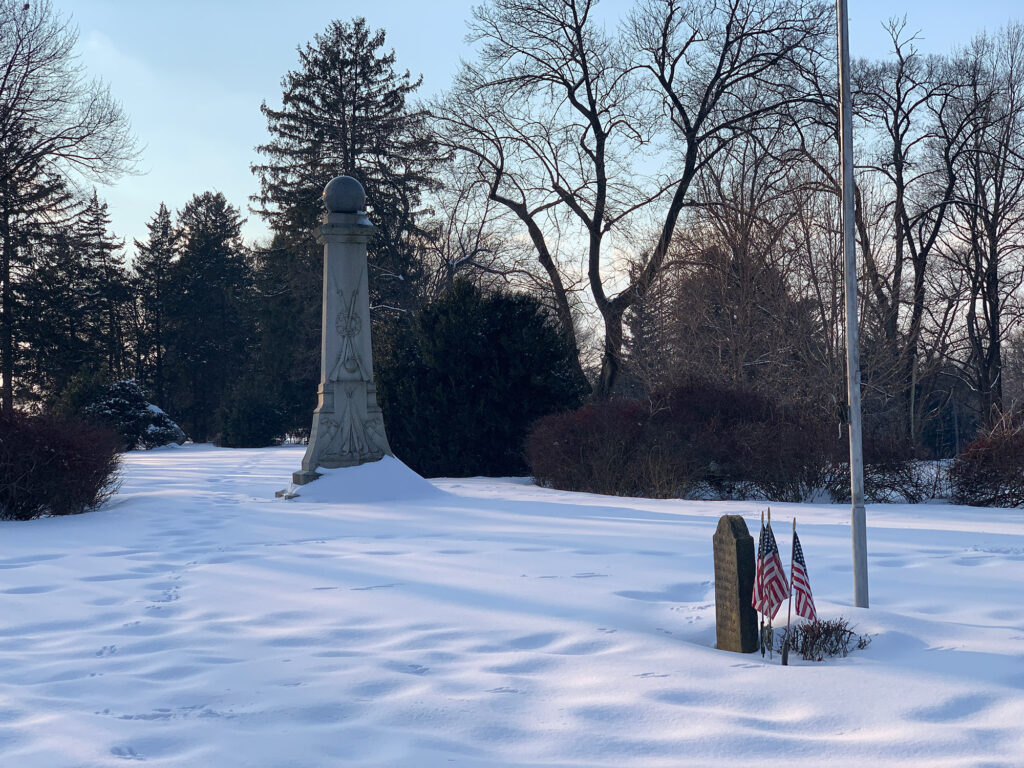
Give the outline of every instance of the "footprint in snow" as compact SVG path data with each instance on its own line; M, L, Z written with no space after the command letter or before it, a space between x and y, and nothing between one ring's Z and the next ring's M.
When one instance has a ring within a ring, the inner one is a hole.
M420 676L426 675L430 671L429 667L416 664L405 664L394 662L389 662L382 665L393 671L405 674L410 674Z
M25 567L38 563L62 558L66 556L62 554L40 554L36 555L11 557L0 560L0 569L13 569Z
M514 639L509 642L509 646L515 650L537 650L550 645L558 639L559 635L552 633L537 633L530 635L523 636Z
M109 752L114 756L123 759L130 760L143 761L146 759L130 747L125 747L115 746Z
M2 594L17 595L23 595L42 594L56 590L59 587L48 585L41 585L39 586L33 586L19 587L2 590Z

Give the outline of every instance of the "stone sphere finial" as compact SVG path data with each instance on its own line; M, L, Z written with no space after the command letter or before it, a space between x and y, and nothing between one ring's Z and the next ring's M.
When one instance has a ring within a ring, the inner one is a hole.
M364 188L355 178L348 176L338 176L329 181L325 187L323 194L324 203L328 213L354 213L364 211L366 198Z

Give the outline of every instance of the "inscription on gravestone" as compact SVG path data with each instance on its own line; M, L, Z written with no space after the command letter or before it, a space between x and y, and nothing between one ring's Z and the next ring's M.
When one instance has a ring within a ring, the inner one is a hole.
M758 649L756 613L751 605L755 571L754 542L742 517L738 515L725 515L720 520L713 538L715 579L717 649L750 654Z

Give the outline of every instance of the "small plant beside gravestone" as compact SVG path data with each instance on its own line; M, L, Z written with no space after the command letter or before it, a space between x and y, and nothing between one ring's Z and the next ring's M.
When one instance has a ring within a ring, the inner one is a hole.
M799 654L803 659L811 661L822 661L828 658L848 656L852 650L862 650L868 646L872 636L857 634L846 618L839 617L831 620L817 620L796 625L782 631L778 639L779 650L788 642L791 651Z

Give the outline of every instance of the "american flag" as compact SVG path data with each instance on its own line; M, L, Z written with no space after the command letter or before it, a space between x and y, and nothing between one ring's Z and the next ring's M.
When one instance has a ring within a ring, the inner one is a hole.
M798 537L794 529L793 538L792 577L792 588L796 611L798 615L813 621L817 619L815 606L812 595L804 555Z
M752 604L755 609L771 619L774 618L782 604L789 595L789 590L777 544L769 522L767 526L762 525L759 543Z

